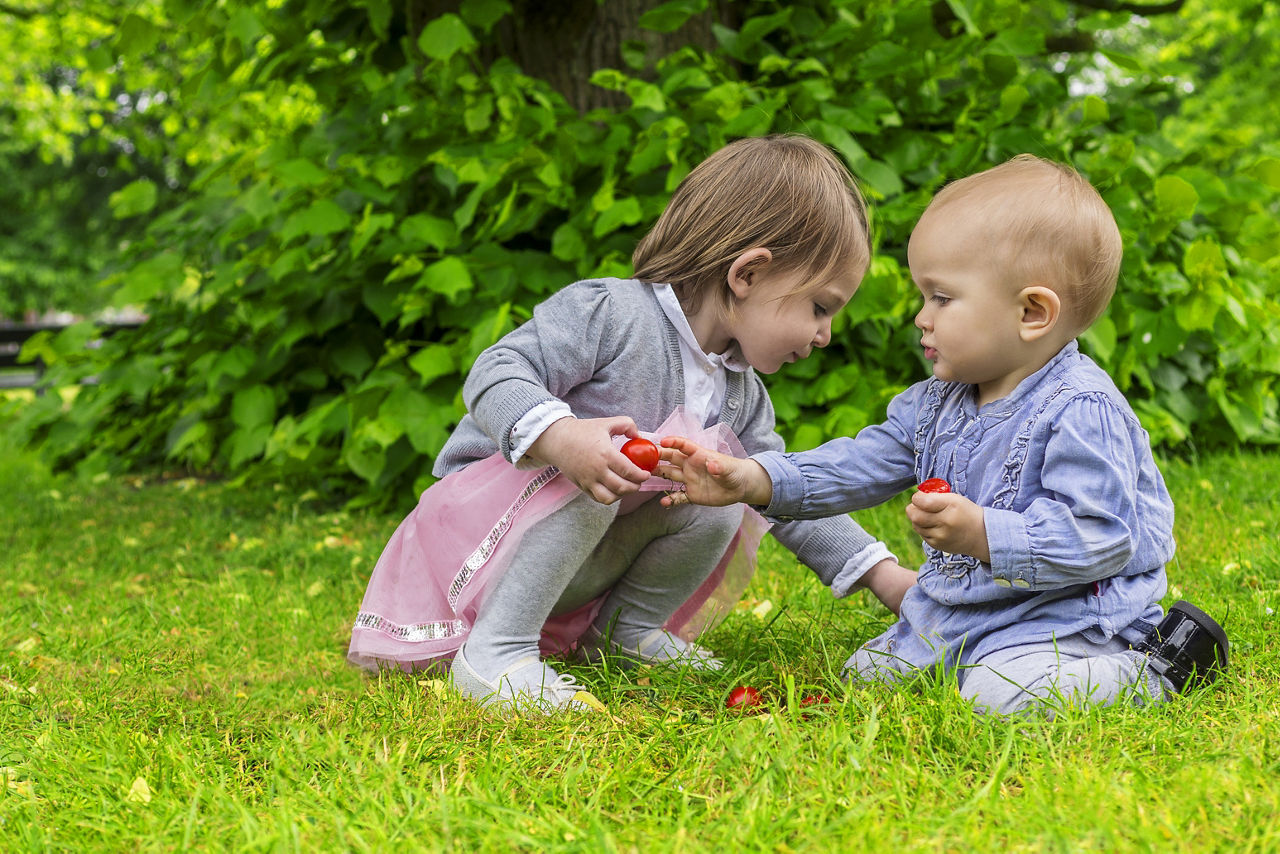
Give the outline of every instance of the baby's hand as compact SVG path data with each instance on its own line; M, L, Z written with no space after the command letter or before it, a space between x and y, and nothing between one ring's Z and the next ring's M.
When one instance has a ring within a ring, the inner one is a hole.
M633 419L624 416L590 419L562 418L546 429L530 447L528 453L540 462L555 466L581 490L601 504L611 504L626 495L637 492L640 486L650 475L623 455L613 442L613 437L619 435L634 437L638 435Z
M972 556L986 563L991 562L985 527L983 508L959 494L918 491L911 497L911 502L906 508L906 515L916 533L929 545L941 551Z
M669 507L682 502L677 496L684 495L691 503L720 506L743 502L760 505L768 504L772 496L772 485L767 473L762 466L750 459L741 459L704 448L684 437L666 437L661 440L661 456L663 463L660 474L685 486L684 492L662 498L661 503Z

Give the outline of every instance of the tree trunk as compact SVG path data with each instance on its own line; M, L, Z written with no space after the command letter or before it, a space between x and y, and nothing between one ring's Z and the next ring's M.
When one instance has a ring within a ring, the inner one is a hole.
M736 26L731 0L710 0L707 11L689 18L684 25L669 34L641 29L637 22L644 13L662 4L666 0L513 0L513 12L497 24L489 60L503 55L517 63L525 74L547 81L582 113L598 107L617 107L627 103L626 95L591 85L591 73L603 68L627 69L622 57L622 45L629 41L642 43L649 57L660 57L688 45L710 50L716 45L712 23ZM457 10L458 0L426 0L420 25L442 13Z

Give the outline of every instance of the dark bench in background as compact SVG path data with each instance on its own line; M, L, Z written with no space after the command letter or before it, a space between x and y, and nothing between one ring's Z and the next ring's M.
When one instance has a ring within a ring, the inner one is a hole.
M0 389L36 387L43 375L44 365L41 359L21 364L17 359L24 344L37 333L47 331L56 334L71 324L53 323L16 323L0 322ZM138 328L142 321L112 321L99 323L100 336L89 342L90 347L100 346L102 339L122 329Z

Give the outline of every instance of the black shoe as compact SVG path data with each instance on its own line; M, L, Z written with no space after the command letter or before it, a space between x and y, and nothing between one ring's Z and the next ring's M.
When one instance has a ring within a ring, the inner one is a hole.
M1185 601L1177 601L1154 631L1132 648L1149 656L1149 667L1169 681L1178 694L1212 683L1227 668L1229 644L1225 632L1220 625L1198 608Z

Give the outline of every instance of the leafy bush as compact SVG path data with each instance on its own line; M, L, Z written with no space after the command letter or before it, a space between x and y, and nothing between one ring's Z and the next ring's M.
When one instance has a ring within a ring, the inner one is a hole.
M194 99L216 91L222 105L293 103L292 119L226 149L132 247L131 266L109 279L119 303L144 303L151 320L135 334L114 336L93 356L83 351L84 330L33 343L58 381L98 373L67 408L52 394L22 408L16 425L57 459L87 470L161 465L333 483L368 500L404 501L428 483L431 459L463 411L457 391L476 354L529 315L532 305L577 277L629 274L631 249L692 165L732 138L781 131L805 132L833 146L860 178L873 205L879 256L827 349L770 379L783 433L799 448L876 420L891 394L925 374L911 321L918 300L905 271L905 239L931 194L946 182L1025 151L1072 161L1098 185L1117 214L1127 249L1120 290L1108 314L1082 342L1129 393L1156 441L1167 446L1280 439L1274 393L1280 350L1268 307L1274 303L1280 161L1253 145L1185 148L1163 130L1177 110L1175 82L1114 48L1106 53L1114 78L1096 94L1073 93L1072 86L1103 54L1070 55L1050 49L1063 20L1093 38L1126 31L1129 15L1080 15L1072 3L750 2L739 27L717 26L717 47L648 55L639 41L627 44L625 66L595 72L594 84L626 95L627 105L579 114L551 87L492 53L495 24L512 9L502 0L469 0L412 32L400 10L372 0L359 6L314 2L242 5L231 15L212 6L185 22L185 38L210 46ZM649 11L641 24L674 30L706 3L682 0Z

